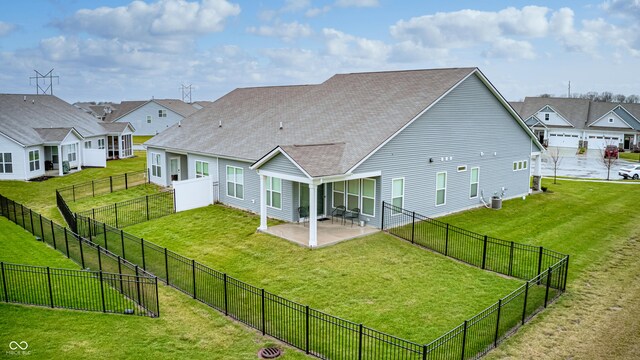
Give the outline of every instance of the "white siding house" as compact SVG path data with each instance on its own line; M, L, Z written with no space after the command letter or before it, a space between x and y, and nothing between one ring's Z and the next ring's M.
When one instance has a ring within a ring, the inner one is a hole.
M173 125L178 123L186 117L201 109L192 105L176 99L154 99L147 101L124 101L118 106L116 110L108 114L105 119L105 122L112 123L131 123L135 129L135 135L155 135Z

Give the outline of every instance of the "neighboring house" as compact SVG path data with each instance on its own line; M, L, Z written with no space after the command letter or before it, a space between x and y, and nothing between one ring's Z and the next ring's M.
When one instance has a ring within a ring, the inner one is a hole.
M198 108L190 104L177 99L154 99L147 101L124 101L119 104L116 109L105 115L104 121L109 123L122 122L124 123L129 122L135 127L136 131L135 135L155 135L163 131L173 125L178 123L183 119L199 110Z
M110 125L106 127L92 116L54 96L43 95L0 94L0 179L9 180L26 180L43 176L61 175L72 169L79 169L84 166L95 167L106 167L107 153L106 141L110 137L116 137L122 144L131 143L131 134L135 129L129 124L123 124L117 128ZM131 147L122 146L116 157L120 158L133 156Z
M72 105L78 108L93 116L99 120L104 120L107 115L116 110L116 104L110 103L101 103L97 104L94 102L77 102Z
M361 219L373 226L380 227L383 201L430 216L438 216L479 206L495 194L510 198L528 195L532 155L536 160L536 168L539 175L541 146L519 116L477 68L446 69L339 74L318 85L243 88L234 90L198 112L146 142L150 180L165 187L173 181L209 176L220 183L220 202L262 214L260 229L266 229L267 216L295 222L299 220L298 207L309 208L320 217L328 216L337 205L361 209ZM317 236L316 217L311 215L309 245L315 247Z
M640 104L624 104L608 102L596 102L585 99L569 98L526 97L524 102L515 102L511 104L535 133L539 141L547 146L575 148L584 147L591 149L602 149L608 145L615 145L627 151L632 150L637 147L640 139Z

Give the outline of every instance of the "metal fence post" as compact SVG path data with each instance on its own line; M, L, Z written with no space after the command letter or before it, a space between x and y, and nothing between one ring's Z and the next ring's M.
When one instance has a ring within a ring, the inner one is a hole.
M35 231L33 221L32 211L33 210L29 209L30 227L30 232L34 235L35 235Z
M106 312L106 307L105 300L104 287L103 274L102 270L100 270L99 275L101 288L101 292L102 302L103 312L107 313Z
M525 290L524 303L522 316L522 320L521 324L524 325L526 318L527 302L529 285L529 281L528 280L525 284Z
M92 231L91 218L87 218L87 223L89 239L92 243L93 242L92 235Z
M227 284L227 274L225 273L223 274L224 286L224 302L225 316L228 316L228 303Z
M413 211L412 214L412 227L411 240L412 244L414 243L415 227L415 211Z
M359 342L358 359L361 360L362 358L363 339L363 323L359 324Z
M122 260L120 256L117 256L118 262L118 269L120 284L120 292L123 293L123 282L121 266L121 262Z
M499 336L499 331L500 319L502 303L502 299L499 299L497 311L497 318L495 335L494 340L494 348L497 347L497 344Z
M2 275L3 285L5 302L9 302L8 296L8 292L7 288L6 279L5 273L4 262L0 262L0 267Z
M144 246L144 240L142 237L140 240L141 246L142 264L143 269L146 271L145 255Z
M305 308L305 350L306 354L309 354L309 316L310 310L308 304Z
M121 244L122 253L122 257L126 259L125 250L124 234L123 230L120 230Z
M539 251L538 268L537 275L540 275L541 273L542 266L543 248L542 246L539 247Z
M463 336L461 352L461 359L464 360L465 358L465 351L467 334L468 322L467 320L464 321Z
M98 258L99 270L102 271L101 256L100 246L98 244L97 246L97 254Z
M124 174L125 184L125 190L128 190L128 174L126 173Z
M77 239L79 244L80 249L81 261L82 268L85 269L84 255L83 253L82 240L78 235ZM77 234L76 235L77 237Z
M158 280L157 276L155 277L154 278L155 291L156 303L156 317L159 317L160 313L159 307L159 303L158 286Z
M139 276L139 270L138 265L135 265L135 281L136 283L138 304L141 304L141 296Z
M550 267L548 268L547 277L547 282L546 286L545 299L544 306L546 309L548 302L549 288L550 288L552 272L552 268Z
M146 214L147 220L148 222L150 218L149 213L149 197L150 196L146 195Z
M50 225L52 237L53 248L57 250L56 239L55 237L54 224L52 220L50 220Z
M449 223L446 223L445 243L445 253L444 251L445 256L448 256L448 252L449 236Z
M513 261L514 251L514 241L511 241L510 248L510 258L508 271L508 275L511 276L512 276Z
M68 239L67 228L64 228L64 234L65 242L66 254L68 258L70 258L69 251Z
M113 180L112 176L109 177L110 183L110 193L114 192L113 191Z
M487 244L488 240L488 236L486 235L484 235L483 256L482 261L482 269L485 269L486 265Z
M118 223L118 218L117 203L114 203L115 220L115 227L118 228L119 228Z
M168 286L169 284L169 280L168 263L168 252L167 248L164 248L165 267L166 282Z
M43 215L39 214L39 220L40 224L41 236L43 241L46 241L44 234L44 228L42 220L42 216Z
M264 336L266 332L265 312L265 291L263 287L261 290L261 310L262 330L262 335Z
M192 265L193 289L193 298L196 299L197 299L196 290L196 276L195 261L196 260L192 259Z
M565 271L563 285L563 291L567 290L566 289L567 280L568 276L569 259L569 255L567 255L566 258L565 267Z
M51 308L54 308L54 304L53 297L51 280L50 271L50 267L47 267L47 272L48 286L50 298L50 304Z
M381 228L384 232L385 228L385 212L386 202L383 201L382 204L381 222Z
M105 250L108 250L108 242L107 238L106 223L103 223L103 228L104 242L104 246Z

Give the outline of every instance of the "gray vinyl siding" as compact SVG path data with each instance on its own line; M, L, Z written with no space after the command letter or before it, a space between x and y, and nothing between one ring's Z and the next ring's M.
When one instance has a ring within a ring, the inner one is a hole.
M380 149L356 169L354 173L380 170L382 174L380 184L381 200L391 202L391 179L405 177L404 208L429 216L438 216L482 205L480 197L470 199L470 171L472 167L479 167L479 190L483 191L486 201L496 192L500 195L502 187L506 188L505 197L509 198L529 194L529 170L513 171L513 161L527 160L530 169L531 138L486 87L476 76L471 76ZM436 206L436 173L447 171L446 205ZM458 165L467 165L467 171L457 172ZM372 225L380 226L380 217L376 216ZM375 212L379 216L380 204Z
M154 102L150 102L137 109L117 120L117 122L130 122L136 130L135 131L135 135L155 135L160 132L181 121L184 117L161 105ZM167 111L167 117L160 118L157 111L162 109ZM147 123L147 115L151 116L151 123Z
M218 176L220 180L220 202L235 207L247 210L255 213L259 213L260 207L260 177L257 172L249 168L251 163L220 158L219 163ZM282 179L282 210L267 207L267 216L287 221L294 221L293 214L293 182ZM243 168L244 192L244 198L242 199L227 196L227 177L226 172L227 166L231 166Z
M271 171L285 174L307 178L307 176L294 164L282 154L278 154L264 164L259 168L262 170Z
M612 111L616 114L628 124L636 130L640 130L640 123L631 116L630 116L628 112L620 108L617 108Z

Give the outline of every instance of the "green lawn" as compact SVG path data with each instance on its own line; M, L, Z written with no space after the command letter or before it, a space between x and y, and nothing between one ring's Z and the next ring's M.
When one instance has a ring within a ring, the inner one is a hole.
M75 202L65 199L70 208L74 212L80 212L91 209L114 204L120 202L158 193L164 190L163 188L154 184L145 184L141 185L135 186L125 190L121 190L111 193L94 197L88 197L80 199Z
M141 171L146 170L146 151L136 151L133 158L119 160L107 161L107 168L88 168L78 172L61 177L56 177L40 182L10 181L0 181L0 194L25 205L40 213L44 216L57 222L63 225L64 222L56 206L55 189L64 187L79 183L107 177L111 175L122 174L128 172Z
M626 152L620 152L619 154L619 158L631 161L635 161L636 162L640 161L640 153Z
M133 136L133 143L137 145L138 144L142 144L147 141L153 137L153 135L149 136L145 136L139 135L141 136Z
M253 214L219 205L179 213L130 227L125 230L216 269L236 278L289 299L378 330L421 343L435 338L482 310L521 285L522 281L507 279L446 258L381 233L328 247L311 250L267 234L255 233L260 219Z
M58 309L0 303L0 343L7 344L12 341L27 341L31 359L85 359L89 356L98 359L138 359L142 358L165 359L185 358L192 359L243 359L254 358L259 349L277 343L223 316L218 312L173 289L161 285L159 289L161 317L155 319L144 317ZM0 217L0 261L61 268L79 269L78 265L43 243L35 240L33 236L4 217ZM304 359L306 355L286 347L284 359Z

